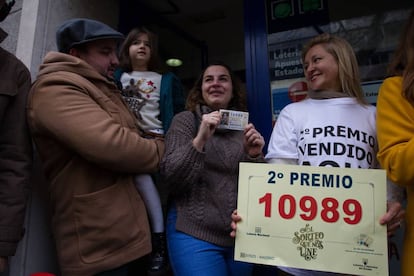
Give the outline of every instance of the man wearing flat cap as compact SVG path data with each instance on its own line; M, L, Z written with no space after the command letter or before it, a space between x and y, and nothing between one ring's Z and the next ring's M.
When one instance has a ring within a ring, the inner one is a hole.
M56 38L59 52L49 52L40 67L38 76L33 85L28 98L28 117L32 135L44 167L52 215L52 227L62 275L145 275L145 256L151 252L150 232L144 203L134 186L132 176L141 173L151 173L157 170L164 148L163 141L142 138L136 125L134 117L125 104L113 80L113 73L118 64L117 47L124 35L102 23L91 19L77 18L65 22L57 29Z
M31 80L30 74L25 65L12 54L0 47L0 153L0 272L7 270L8 262L8 257L14 255L19 241L22 239L24 232L23 226L29 188L31 167L32 165L32 145L26 119L26 100L30 88ZM0 0L0 23L6 18L15 2L11 1ZM0 43L6 38L7 34L0 27Z

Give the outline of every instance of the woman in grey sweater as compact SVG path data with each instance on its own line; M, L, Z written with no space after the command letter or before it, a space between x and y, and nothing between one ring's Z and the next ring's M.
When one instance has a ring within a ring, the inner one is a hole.
M251 123L242 130L217 129L221 119L220 109L227 109L241 111L245 111L245 96L229 67L221 63L215 63L207 67L196 82L187 99L187 110L176 115L166 136L165 144L166 150L161 166L161 172L170 188L171 204L168 214L167 223L167 241L172 267L175 275L250 275L252 268L251 264L233 261L234 241L229 235L231 219L230 215L236 206L239 162L264 162L262 152L264 144L264 139Z

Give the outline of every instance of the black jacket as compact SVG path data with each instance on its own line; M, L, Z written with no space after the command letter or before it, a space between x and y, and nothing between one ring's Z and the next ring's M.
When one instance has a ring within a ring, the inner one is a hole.
M30 73L24 64L13 55L0 47L0 156L0 256L10 256L14 255L18 244L24 233L23 227L29 184L29 180L32 162L32 145L27 124L26 115L26 101L31 83ZM0 29L0 43L7 35L4 31Z

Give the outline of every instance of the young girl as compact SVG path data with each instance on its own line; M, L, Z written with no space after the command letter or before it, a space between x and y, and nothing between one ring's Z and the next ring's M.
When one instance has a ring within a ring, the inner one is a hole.
M174 74L170 73L162 73L161 69L161 64L157 55L157 49L156 36L145 28L141 27L130 31L121 49L120 58L120 70L116 72L115 77L122 85L122 90L124 99L137 118L137 123L143 132L143 136L149 138L163 138L170 125L173 116L184 109L184 101L183 90L180 82ZM164 271L168 263L166 254L164 221L161 200L151 175L144 174L135 176L135 184L145 202L149 214L153 235L152 239L153 245L153 250L151 257L150 272ZM162 194L164 199L166 195Z

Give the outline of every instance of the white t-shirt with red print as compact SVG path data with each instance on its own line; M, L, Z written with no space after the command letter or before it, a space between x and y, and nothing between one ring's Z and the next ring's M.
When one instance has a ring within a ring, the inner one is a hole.
M361 105L353 98L345 97L319 100L315 99L308 99L287 105L281 112L275 124L269 144L266 159L294 159L300 165L323 166L357 168L378 168L379 164L376 158L378 148L376 134L376 108L371 105Z
M160 114L160 108L159 103L160 99L161 75L155 72L149 71L134 71L127 73L123 73L120 80L122 84L124 100L125 100L138 119L138 124L142 130L149 132L154 132L158 134L163 134L162 123L159 118Z

